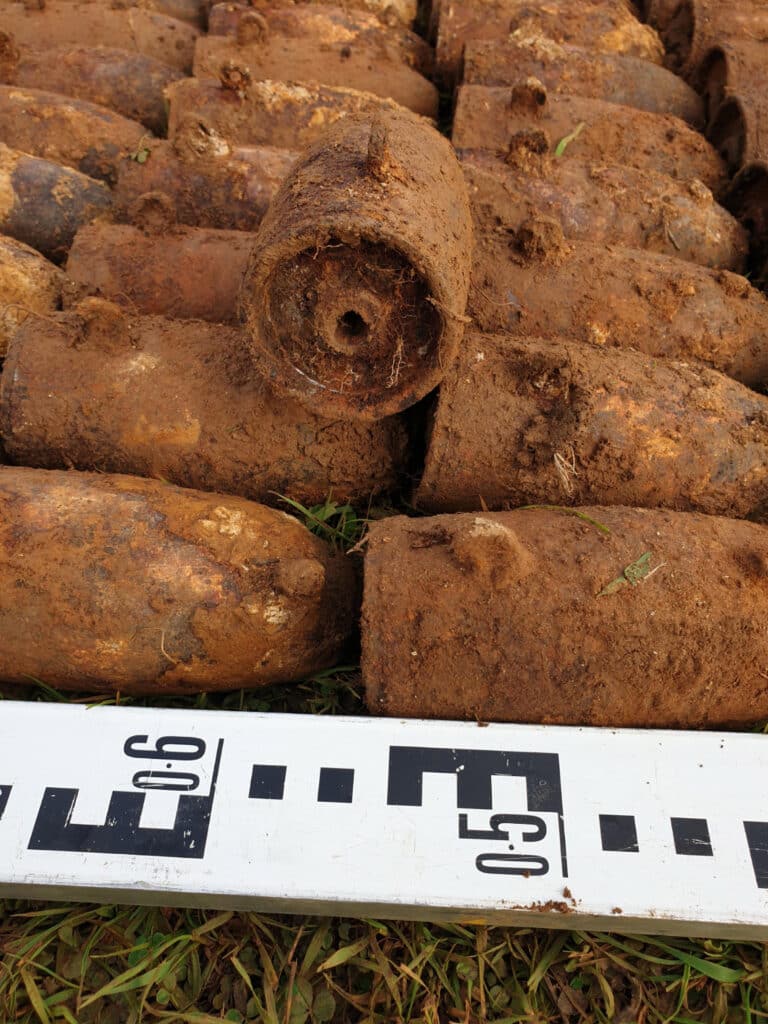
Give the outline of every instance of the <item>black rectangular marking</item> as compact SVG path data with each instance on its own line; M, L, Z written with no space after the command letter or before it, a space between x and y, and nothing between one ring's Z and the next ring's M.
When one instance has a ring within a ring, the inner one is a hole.
M391 806L422 806L423 788L423 776L430 773L455 774L457 786L457 806L461 809L493 809L492 776L523 777L526 784L528 810L532 812L550 811L563 815L563 808L558 755L553 753L531 752L510 752L491 750L390 746L387 804Z
M639 852L638 840L635 817L631 815L602 814L599 816L602 848L605 852Z
M681 818L671 817L671 824L676 853L680 855L693 856L713 856L713 852L707 820L699 818Z
M249 799L283 800L287 766L283 765L253 765L249 793Z
M318 802L341 803L352 803L353 798L354 778L355 773L354 769L321 767L320 772L317 798Z
M768 888L768 822L744 822L744 826L757 886L762 889Z
M422 806L424 774L455 774L457 807L461 809L493 809L493 776L523 777L526 787L527 810L534 813L553 812L558 814L562 877L568 877L568 867L559 762L559 755L555 753L393 745L389 748L387 806Z
M97 824L73 824L71 819L81 790L74 788L46 787L28 845L28 850L139 856L203 859L204 855L224 743L223 739L218 742L209 796L183 794L179 796L174 825L170 828L144 827L140 823L147 793L131 791L112 791L104 822Z
M5 810L11 793L12 788L9 784L4 786L0 786L0 821L2 818Z

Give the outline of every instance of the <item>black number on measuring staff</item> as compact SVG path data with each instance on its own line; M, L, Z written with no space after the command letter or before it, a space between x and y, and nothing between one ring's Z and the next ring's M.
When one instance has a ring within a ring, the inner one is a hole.
M147 734L131 736L124 743L124 753L129 757L147 759L163 759L168 762L197 760L204 756L207 744L202 740L194 737L164 736L159 738L154 747L147 746L149 739ZM199 776L193 772L144 770L135 773L131 783L137 789L188 792L196 790L200 783ZM170 762L167 767L173 767Z
M459 838L509 842L509 832L502 829L503 825L515 825L530 826L522 834L522 842L538 842L545 837L547 829L544 820L537 815L515 814L494 814L490 817L488 829L474 829L468 827L468 815L461 813L458 820L458 828ZM483 873L529 876L546 874L549 869L548 861L544 857L533 855L499 853L494 851L476 856L476 868Z
M138 789L175 791L182 792L190 792L195 790L199 787L200 779L195 773L171 772L161 772L145 771L135 773L132 780L132 785Z

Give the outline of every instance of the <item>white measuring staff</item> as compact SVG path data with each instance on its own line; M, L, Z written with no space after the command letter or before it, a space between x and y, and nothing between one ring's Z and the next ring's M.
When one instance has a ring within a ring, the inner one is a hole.
M26 897L518 924L713 936L768 937L768 742L763 735L594 729L138 708L98 708L3 701L0 705L0 895Z

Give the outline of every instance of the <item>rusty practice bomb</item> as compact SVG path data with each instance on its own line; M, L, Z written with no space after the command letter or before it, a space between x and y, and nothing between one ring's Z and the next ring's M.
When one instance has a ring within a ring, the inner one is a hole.
M133 0L134 5L138 7L148 7L176 20L188 23L198 29L206 30L209 4L208 0L150 0L149 4L146 0Z
M645 21L660 32L668 26L678 5L679 0L645 0L640 5L642 15Z
M373 117L345 118L304 153L274 199L260 227L243 286L242 299L257 365L278 391L293 395L315 412L329 416L376 418L406 409L436 386L460 343L471 266L472 224L463 173L450 144L425 120L403 110Z
M761 90L755 89L744 95L730 95L725 98L716 111L708 127L708 137L723 158L730 174L735 175L743 166L768 161L768 141L765 136L768 131L768 105Z
M0 28L13 36L18 46L51 49L57 49L64 46L107 46L141 53L187 73L191 71L195 41L200 33L194 26L152 10L135 7L124 9L105 3L73 0L46 0L42 8L21 0L11 0L4 3Z
M46 90L99 105L142 124L153 133L164 134L168 125L163 89L182 76L180 72L154 59L138 53L107 47L70 46L52 50L29 47L19 48L7 33L0 32L0 82L23 89Z
M492 86L513 86L529 78L535 78L553 93L567 94L602 100L652 112L675 115L700 130L705 124L703 100L688 84L668 70L647 60L623 54L599 53L577 46L557 43L548 37L539 35L508 40L476 40L466 44L463 63L463 80L465 84Z
M731 96L742 96L750 103L760 99L759 83L764 74L765 54L765 41L737 37L733 39L722 39L705 53L696 72L694 82L705 102L709 121L713 117L724 100Z
M403 717L528 722L580 726L692 728L754 723L767 717L768 701L761 672L768 656L768 595L764 583L768 554L768 535L763 524L668 510L588 507L576 510L522 509L513 512L389 518L371 525L366 552L362 639L362 670L368 707L374 713Z
M124 12L149 11L165 16L170 19L186 22L200 29L205 29L209 0L107 0L106 5L104 0L62 0L62 2L79 3L78 15L85 5L107 7ZM51 6L58 11L59 3L50 4L50 0L21 0L27 7L34 10L43 10ZM14 8L18 5L12 0L10 6Z
M44 318L29 316L12 340L0 387L0 434L12 461L44 468L72 467L161 478L183 486L234 494L275 505L282 494L308 506L324 503L332 492L334 500L366 506L372 496L395 489L405 458L404 428L393 418L370 423L320 419L296 403L275 395L253 371L242 332L236 328L200 322L133 316L103 299L85 299L76 310Z
M768 300L743 277L726 270L714 270L668 256L610 245L564 241L559 224L550 218L538 218L525 223L512 239L508 233L478 239L468 311L478 329L494 332L518 331L530 336L558 335L610 347L633 348L650 356L701 362L761 391L768 381Z
M430 512L448 512L511 508L530 504L575 505L594 504L668 508L741 518L768 511L768 399L720 373L698 365L653 359L634 351L614 351L607 359L604 348L586 343L518 335L491 335L467 332L460 352L443 381L430 430L426 461L414 503Z
M8 236L0 235L0 359L5 356L10 339L18 326L31 313L48 314L60 308L64 274L34 249Z
M281 512L239 498L182 489L156 481L130 477L5 467L0 472L0 530L5 554L0 569L0 680L23 683L32 678L61 689L105 689L127 693L171 694L250 687L298 679L335 663L352 628L354 588L349 564L294 519ZM30 636L45 637L45 644L30 643Z
M697 180L682 182L652 171L643 171L615 165L596 165L574 158L562 160L524 146L510 150L505 161L481 151L461 151L460 155L476 225L481 231L516 230L527 220L538 215L555 218L567 239L620 245L675 256L701 265L743 271L748 247L747 232L729 212L715 202L710 190Z
M120 161L115 189L115 217L131 223L144 207L142 196L162 192L176 222L193 226L252 231L258 227L269 204L298 157L293 151L267 146L232 146L195 118L173 141L152 140L143 144L140 160L128 156Z
M753 262L762 263L768 256L768 161L757 161L744 166L733 180L723 200L724 204L744 226L750 235Z
M439 99L437 89L424 75L430 71L431 49L416 35L403 28L395 32L385 26L373 15L327 6L309 4L248 11L239 22L236 37L210 35L197 40L193 70L197 77L215 79L235 68L249 80L283 80L353 88L387 98L428 117L437 117Z
M178 131L184 131L192 118L200 118L210 129L227 140L230 145L247 145L268 146L297 150L314 142L336 122L354 113L370 114L382 110L398 111L401 107L389 100L352 89L301 84L278 81L249 82L244 89L232 88L214 80L189 78L171 85L166 92L170 104L169 123L169 138L174 141Z
M82 227L73 240L66 267L69 282L65 296L66 308L88 295L109 299L135 313L218 323L236 322L238 318L238 293L255 237L251 233L174 225L157 230L122 224L95 223Z
M412 29L418 13L418 0L343 0L343 9L366 11L375 15L382 23L392 27L401 25ZM256 0L239 0L239 2L220 2L212 4L208 17L208 34L213 35L234 35L240 20L245 13L254 9L261 11L270 6ZM306 0L292 0L298 7ZM314 0L314 3L323 3L325 0ZM281 5L287 7L288 0ZM338 5L329 0L332 6Z
M281 39L294 38L299 44L314 35L317 49L328 53L340 40L351 48L386 46L385 51L389 56L428 75L434 71L434 53L432 47L418 35L395 20L384 21L370 12L345 2L337 3L308 0L272 4L256 0L254 4L234 3L217 5L212 9L209 37L226 37L241 43L260 43L268 47ZM351 55L343 54L340 59L348 60ZM293 73L292 81L300 77Z
M7 145L32 155L71 167L93 178L107 181L114 180L118 158L136 150L148 130L142 125L95 104L47 91L0 85L0 139Z
M113 197L105 184L69 168L13 150L0 143L0 232L29 245L50 259L59 262L65 257L75 233L81 225L100 217L109 216Z
M678 0L672 3L665 3L665 9L657 16L660 20L659 32L667 52L666 62L670 68L693 82L697 82L701 65L711 47L728 39L760 41L768 41L768 7L763 3L744 0L737 4L723 3L719 0Z
M234 36L242 17L254 9L250 3L244 2L219 2L211 6L208 17L208 36Z
M436 61L438 73L448 84L460 78L462 52L467 44L476 40L503 40L536 35L548 37L557 43L573 44L600 53L629 54L661 65L664 52L662 44L654 29L639 22L628 4L606 0L591 0L575 5L565 0L553 0L535 5L523 0L496 0L480 5L472 0L453 0L440 5L436 47Z
M718 153L700 134L677 117L652 113L594 99L551 93L532 78L511 88L466 85L459 88L452 136L454 144L459 149L482 149L505 154L521 134L540 133L557 156L601 163L621 164L638 169L661 172L680 179L697 178L717 193L725 183L725 167Z

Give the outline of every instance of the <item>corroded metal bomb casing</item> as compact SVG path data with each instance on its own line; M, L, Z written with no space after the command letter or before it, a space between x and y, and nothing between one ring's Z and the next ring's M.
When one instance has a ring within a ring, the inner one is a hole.
M210 31L208 39L218 36L219 44L226 37L241 44L260 43L267 48L284 40L293 39L299 47L308 39L314 39L317 52L337 52L339 60L346 61L352 55L340 53L334 49L340 42L352 50L356 47L371 49L381 48L387 57L398 61L429 75L434 71L434 51L420 36L398 23L384 24L379 17L343 2L339 4L302 0L277 5L259 0L253 4L219 4L230 17L223 32ZM212 15L216 29L216 7ZM199 46L196 58L201 56Z
M138 10L154 12L168 18L188 23L198 28L204 29L210 0L106 0L71 0L63 0L66 2L79 4L80 10L84 5L108 7L125 12ZM31 9L47 9L51 0L22 0ZM59 6L55 2L54 9ZM14 0L10 3L15 6Z
M13 461L45 468L71 467L158 477L179 485L238 495L274 504L282 494L309 506L323 502L331 492L335 500L366 506L372 495L394 489L404 461L404 434L398 422L391 419L370 423L319 419L294 402L274 396L252 369L241 330L206 323L131 316L104 300L89 299L74 312L43 318L29 317L14 335L4 370L0 398L0 434Z
M34 249L10 237L0 235L0 359L5 356L10 339L18 326L31 313L51 313L60 307L64 274Z
M720 0L677 0L677 4L665 4L659 31L667 52L667 64L675 71L696 83L701 64L711 47L728 39L760 41L768 41L768 8L764 3L745 0L737 4L724 3Z
M208 19L208 35L213 36L234 36L242 17L254 8L251 4L244 2L221 2L213 5L210 9Z
M743 271L747 252L747 233L734 217L715 202L710 190L699 181L680 182L661 174L613 165L595 165L576 159L558 159L545 154L538 156L527 147L509 152L506 162L479 151L465 151L460 154L476 226L481 230L516 229L529 218L541 215L558 220L566 238L598 244L602 242L662 253L704 265Z
M148 0L132 0L133 5L140 7L148 7L171 18L187 23L199 29L205 29L207 21L207 13L209 5L208 0Z
M71 306L85 296L98 296L112 301L136 313L219 323L235 322L238 318L238 294L255 236L245 232L176 226L143 229L130 225L96 223L83 227L75 237L66 266L69 282L64 306Z
M708 129L708 137L723 158L730 174L734 175L745 165L768 161L768 101L762 88L755 88L744 94L726 96L711 119Z
M462 719L621 727L692 727L757 722L768 715L768 699L761 674L768 655L766 567L768 563L768 534L762 524L664 510L588 507L577 513L540 509L413 519L399 516L372 524L366 549L362 668L368 706L372 712L400 717Z
M170 105L169 120L169 138L173 140L192 117L198 117L213 131L234 145L263 145L298 150L314 142L336 122L354 113L371 114L381 110L398 111L400 107L389 100L352 89L335 88L278 81L250 82L243 90L209 80L189 78L173 84L166 90Z
M646 0L640 5L646 22L654 27L660 32L668 26L679 4L679 0Z
M714 191L718 191L725 181L725 168L717 152L700 134L676 117L646 112L612 103L575 96L551 94L534 78L512 87L462 86L459 90L452 135L456 148L489 150L505 154L517 135L534 131L544 133L552 149L562 154L564 159L572 158L601 163L621 164L638 169L661 172L682 179L698 178Z
M723 200L726 206L746 228L750 235L752 255L758 263L764 261L768 256L768 161L763 160L748 164L737 174Z
M533 5L525 0L493 0L489 3L478 4L473 0L452 0L440 5L436 50L437 72L450 83L459 78L462 54L465 44L475 40L497 40L534 35L545 36L556 42L577 45L598 53L613 53L626 54L661 64L665 52L656 32L638 21L627 3L604 0L590 0L576 5L566 0L550 0L546 3Z
M0 81L24 89L43 89L105 107L142 124L153 132L164 134L168 123L163 92L164 88L182 76L180 72L156 60L137 53L109 47L72 46L53 50L25 47L20 49L6 33L0 32Z
M703 57L693 80L704 100L710 122L725 99L732 96L742 96L752 103L761 99L760 84L765 65L765 41L738 37L733 39L723 39L709 49Z
M81 225L109 214L112 203L111 193L106 185L69 168L13 150L0 143L0 231L31 246L49 258L59 262L65 257L75 233Z
M392 26L401 25L412 27L418 13L418 0L344 0L342 6L346 9L367 11L377 16L382 23ZM208 16L208 31L210 35L231 35L235 33L240 20L243 15L254 8L258 10L268 9L272 5L254 0L240 0L240 2L220 2L212 5ZM305 0L293 0L299 7Z
M57 49L63 46L108 46L141 53L187 73L191 70L194 47L199 31L191 25L157 12L136 7L125 9L103 3L79 2L75 0L45 0L44 7L38 8L21 0L4 3L0 28L14 37L18 45L43 49Z
M437 89L425 76L431 71L431 49L419 37L405 29L394 30L386 27L373 15L362 12L347 12L339 8L310 4L248 11L240 21L235 37L213 35L198 39L193 69L198 78L218 78L224 67L235 65L254 80L284 80L354 88L390 99L424 116L437 117L439 99Z
M268 381L322 415L374 419L406 409L436 386L460 343L471 266L472 224L463 173L450 144L425 120L403 111L376 117L347 118L304 153L271 204L258 234L241 295L257 364Z
M115 178L118 158L135 150L147 131L144 126L97 105L43 90L19 88L0 84L0 136L6 144L24 152L71 167L93 178L110 181Z
M424 510L441 512L507 508L538 503L560 505L596 504L670 508L740 518L768 510L768 399L717 372L696 365L649 359L641 353L615 350L608 359L602 347L556 339L469 333L442 384L430 434L424 472L416 493L416 504Z
M477 248L468 311L480 330L503 332L512 330L540 336L559 334L566 338L637 350L651 356L683 360L695 359L762 391L768 380L768 300L743 277L724 270L712 270L666 256L618 247L577 242L563 243L561 227L548 218L524 224L515 237L484 238Z
M464 50L463 79L465 84L492 86L512 86L531 77L536 78L551 92L575 95L602 100L657 113L672 114L701 129L704 124L704 111L702 99L688 84L668 70L647 60L615 53L597 53L582 47L557 43L545 36L532 36L515 40L481 40L469 42Z
M141 208L140 198L147 193L164 193L176 222L194 226L251 231L257 228L271 200L298 157L294 151L267 146L232 146L198 118L192 116L178 129L172 143L164 140L151 140L143 143L139 156L130 156L120 161L115 192L116 218L131 222Z
M350 632L353 616L354 587L349 566L295 520L285 514L239 498L184 490L158 482L129 477L10 468L0 470L0 531L4 552L0 573L0 680L23 683L32 678L62 689L106 689L128 693L176 693L226 689L295 680L333 664ZM30 636L45 637L45 643L30 643Z

